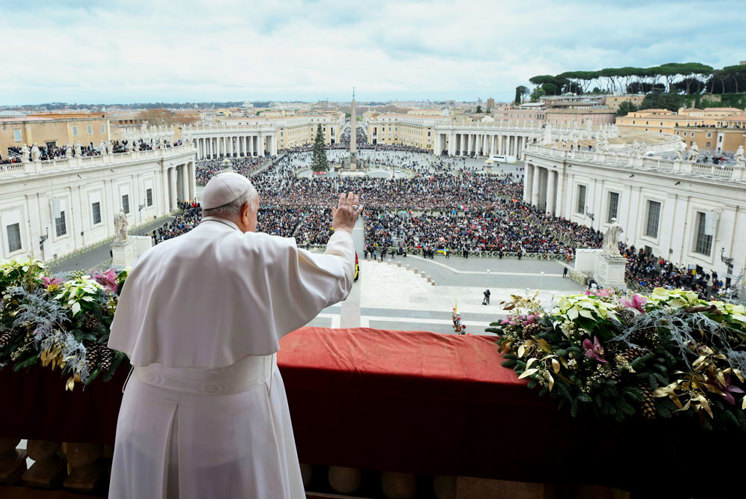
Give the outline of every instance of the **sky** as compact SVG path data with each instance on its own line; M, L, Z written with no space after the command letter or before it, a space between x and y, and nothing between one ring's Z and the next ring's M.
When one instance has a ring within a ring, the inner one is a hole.
M672 62L699 62L719 68L746 60L746 0L620 0L532 0L528 1L478 0L413 1L405 0L283 0L260 2L245 0L171 1L0 0L0 23L4 65L0 82L0 105L36 104L49 102L100 103L295 100L349 100L353 85L359 101L411 100L512 100L516 85L527 85L530 76L620 66L649 66Z

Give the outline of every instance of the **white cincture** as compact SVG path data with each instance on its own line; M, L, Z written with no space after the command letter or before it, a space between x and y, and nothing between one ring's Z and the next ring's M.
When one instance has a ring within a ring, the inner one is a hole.
M178 368L168 367L161 364L154 364L134 367L134 376L144 383L161 388L182 392L201 395L221 395L244 392L262 384L269 384L271 391L271 379L275 364L276 354L261 356L249 356L228 367L210 369L204 368Z

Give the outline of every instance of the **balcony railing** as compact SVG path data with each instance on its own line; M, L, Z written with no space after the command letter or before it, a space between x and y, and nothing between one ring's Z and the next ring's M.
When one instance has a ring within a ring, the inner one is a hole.
M647 493L652 496L740 494L740 460L730 458L733 449L744 448L745 435L697 431L696 421L663 420L620 425L613 422L572 418L547 398L540 398L510 369L503 368L493 337L444 335L425 332L398 332L364 329L340 330L305 328L282 338L279 362L286 387L297 446L307 490L352 494L356 490L372 497L506 497L506 487L522 497L540 497L563 493L565 497L590 497L584 484L596 486L592 497L613 497L607 486ZM0 370L0 394L5 409L0 415L0 483L104 494L126 368L122 368L110 383L95 382L84 390L64 391L64 379L46 368L14 373L7 368ZM15 450L20 438L29 439L26 451ZM35 461L27 471L26 456ZM497 487L504 495L494 495Z

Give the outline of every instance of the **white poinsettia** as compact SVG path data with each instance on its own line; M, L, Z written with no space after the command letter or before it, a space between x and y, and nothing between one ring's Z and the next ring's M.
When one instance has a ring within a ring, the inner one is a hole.
M20 274L26 274L31 271L32 272L41 274L45 267L42 261L31 258L25 259L14 259L5 261L0 264L0 272L5 276L9 276L12 272L17 272Z
M584 318L592 320L607 320L616 319L615 304L610 302L599 299L598 297L586 295L573 295L560 298L557 305L552 311L552 316L565 320L574 321L580 318Z
M669 290L662 288L655 288L653 292L649 297L648 305L652 306L661 305L676 309L710 303L700 299L698 295L694 291L679 289Z
M81 308L81 302L91 302L95 300L95 297L104 287L87 275L83 275L73 279L69 280L62 283L60 292L55 297L55 299L63 301L65 306L72 311L73 316L80 312Z

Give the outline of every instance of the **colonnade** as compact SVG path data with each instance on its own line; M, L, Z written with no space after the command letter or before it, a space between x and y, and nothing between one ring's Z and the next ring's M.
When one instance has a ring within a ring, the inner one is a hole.
M224 157L240 157L263 156L267 153L271 155L277 155L277 140L275 135L267 134L231 134L227 135L218 135L206 137L192 137L197 147L197 160L212 159Z
M164 195L162 196L163 212L166 213L178 209L178 202L196 199L196 169L195 162L191 162L184 164L170 166L166 165L163 170L163 191Z
M562 202L561 197L562 190L560 185L562 181L561 172L552 168L542 167L532 163L527 162L525 166L523 201L531 204L554 216L557 216Z
M523 150L534 138L528 135L496 133L482 133L478 132L464 133L455 132L445 133L436 132L434 144L434 153L439 154L446 150L449 156L469 156L473 154L477 156L504 155L514 156L518 159L523 159Z

